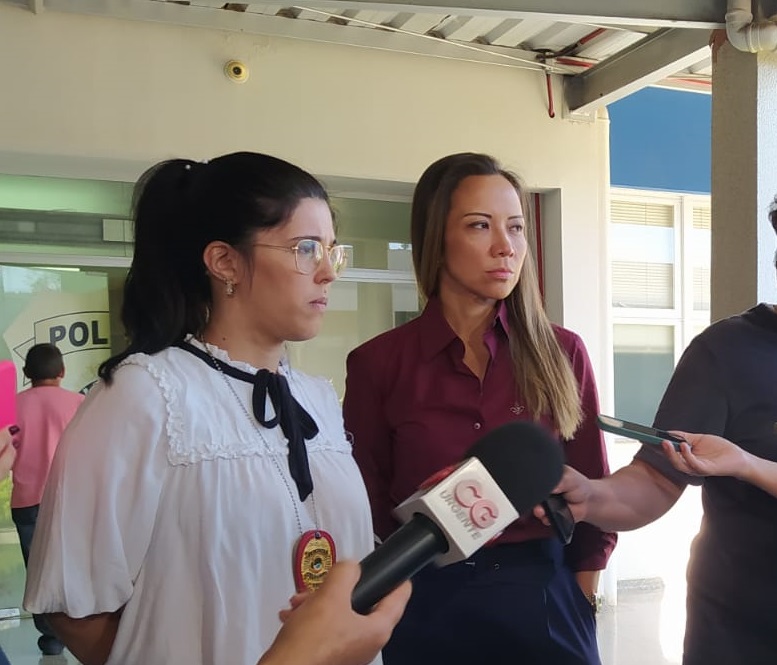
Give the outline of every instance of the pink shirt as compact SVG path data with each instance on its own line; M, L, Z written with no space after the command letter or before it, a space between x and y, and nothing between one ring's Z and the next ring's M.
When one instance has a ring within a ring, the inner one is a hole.
M84 396L57 386L37 386L19 393L17 397L17 423L21 430L17 436L19 444L17 456L13 468L13 485L11 499L11 508L23 508L40 504L54 454L62 433L83 400Z
M491 356L482 384L463 362L464 346L443 316L440 302L432 298L419 318L370 340L350 353L348 358L344 415L346 429L353 435L353 454L362 471L370 498L376 533L384 539L399 526L391 512L395 506L413 493L424 480L444 467L459 461L472 444L487 432L510 421L531 420L521 395L517 395L506 330L506 309L501 305L493 327L483 337ZM592 368L582 340L570 330L553 326L558 342L567 354L580 387L583 421L572 439L561 442L567 463L592 479L609 475L604 441L595 420L600 407ZM566 550L566 561L574 571L603 569L616 541L616 536L582 522L575 527L574 538ZM551 530L529 514L507 528L498 543L515 542L552 537ZM552 421L545 415L539 422L552 430Z

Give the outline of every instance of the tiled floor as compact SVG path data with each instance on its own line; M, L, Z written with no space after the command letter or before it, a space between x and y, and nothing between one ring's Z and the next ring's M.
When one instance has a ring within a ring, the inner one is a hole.
M681 650L684 619L684 606L682 598L670 598L665 589L652 590L630 589L620 591L618 607L604 607L599 617L599 638L602 665L678 665L681 661ZM37 635L30 619L0 621L0 642L8 655L12 665L76 665L75 659L68 654L56 657L41 657L36 646Z

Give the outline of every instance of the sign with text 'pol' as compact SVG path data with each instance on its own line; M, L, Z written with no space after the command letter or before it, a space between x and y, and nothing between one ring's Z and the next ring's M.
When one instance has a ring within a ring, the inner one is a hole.
M11 358L16 366L20 390L30 386L22 371L27 352L33 345L41 343L54 343L63 354L66 370L62 386L75 391L82 390L95 381L98 365L110 356L110 321L107 288L77 292L57 292L45 291L26 295L26 305L3 330L0 326L3 338L11 352Z

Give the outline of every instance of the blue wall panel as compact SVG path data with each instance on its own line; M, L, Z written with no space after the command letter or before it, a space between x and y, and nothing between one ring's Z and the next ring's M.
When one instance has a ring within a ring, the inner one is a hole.
M654 88L647 88L609 105L611 180L612 186L700 193L710 193L711 146L711 95Z

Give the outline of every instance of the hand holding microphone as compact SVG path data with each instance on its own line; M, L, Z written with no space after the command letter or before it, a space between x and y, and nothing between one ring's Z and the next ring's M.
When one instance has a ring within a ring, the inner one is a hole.
M421 489L396 508L394 513L406 523L361 562L362 575L352 594L352 607L359 613L367 613L373 605L404 581L410 578L432 561L444 565L464 560L503 531L507 526L548 497L561 477L563 464L561 447L543 428L527 422L515 422L495 429L474 444L468 452L464 461L432 487Z
M352 590L360 574L358 563L351 561L342 561L336 564L319 590L308 594L304 601L292 602L292 609L281 611L280 616L283 625L271 647L260 660L258 665L297 665L302 662L308 665L363 665L372 661L388 640L394 627L399 620L410 596L410 584L401 586L378 604L367 617L352 612L350 598Z

